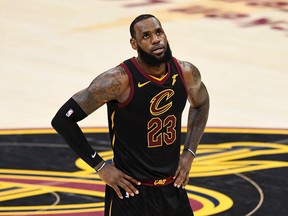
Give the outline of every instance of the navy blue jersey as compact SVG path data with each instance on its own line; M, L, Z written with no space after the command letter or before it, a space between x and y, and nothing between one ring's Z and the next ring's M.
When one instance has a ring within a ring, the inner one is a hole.
M181 116L187 100L187 92L184 83L184 78L180 66L175 58L171 59L166 66L166 75L160 79L150 76L141 69L135 58L131 58L119 65L124 68L129 77L130 89L130 94L128 99L123 104L116 101L111 101L107 103L108 110L109 130L114 156L114 163L117 168L139 180L148 180L161 179L174 175L177 168L180 154L181 128Z

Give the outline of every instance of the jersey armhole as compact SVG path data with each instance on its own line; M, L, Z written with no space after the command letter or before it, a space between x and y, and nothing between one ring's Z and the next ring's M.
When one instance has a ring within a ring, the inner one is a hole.
M130 103L133 97L134 93L134 84L133 80L132 75L129 69L126 65L127 64L121 63L120 66L121 67L125 70L128 76L130 89L128 98L123 102L122 103L118 103L118 107L120 108L124 108L126 106Z
M183 84L186 91L187 96L188 95L188 91L185 80L183 72L179 64L177 59L174 57L173 58L174 62L178 71Z

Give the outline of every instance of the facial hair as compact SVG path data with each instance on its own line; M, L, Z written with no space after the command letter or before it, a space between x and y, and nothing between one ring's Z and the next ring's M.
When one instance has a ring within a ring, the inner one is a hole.
M138 50L137 48L138 54L139 56L142 61L151 66L158 66L163 63L165 63L171 59L172 58L172 54L169 43L167 41L167 49L166 49L163 57L159 58L156 57L146 52L138 45Z

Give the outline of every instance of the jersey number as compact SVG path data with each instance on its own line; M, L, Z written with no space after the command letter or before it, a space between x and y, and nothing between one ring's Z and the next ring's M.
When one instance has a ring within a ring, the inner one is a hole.
M168 145L173 144L176 138L176 129L175 131L176 123L176 117L173 115L169 115L163 120L157 117L152 118L148 123L147 127L148 129L147 137L148 145L149 148L155 147L159 147L163 145L163 141ZM164 132L161 132L164 127Z

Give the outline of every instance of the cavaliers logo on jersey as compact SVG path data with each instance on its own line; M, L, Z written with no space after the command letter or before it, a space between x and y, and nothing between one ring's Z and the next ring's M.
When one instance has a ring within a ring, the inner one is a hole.
M172 101L169 102L169 99L174 95L174 91L171 89L165 89L152 98L150 102L150 113L154 116L158 116L168 111L172 106Z

